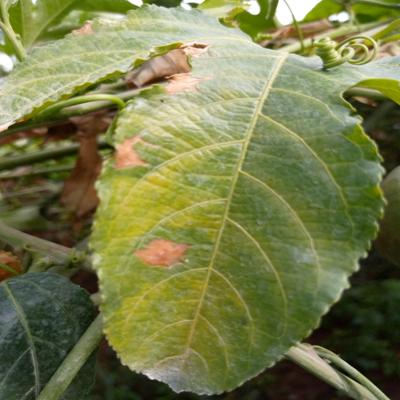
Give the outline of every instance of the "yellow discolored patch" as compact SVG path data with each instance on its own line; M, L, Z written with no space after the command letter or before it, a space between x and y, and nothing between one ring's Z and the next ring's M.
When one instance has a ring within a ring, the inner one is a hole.
M143 263L154 266L160 266L169 267L181 261L186 252L190 245L180 243L176 243L168 240L162 239L155 239L150 242L145 248L137 250L134 255L140 259Z
M134 145L143 140L139 136L135 136L135 137L127 139L122 143L116 146L115 164L116 168L120 169L130 167L142 166L146 165L146 162L142 160L134 148Z

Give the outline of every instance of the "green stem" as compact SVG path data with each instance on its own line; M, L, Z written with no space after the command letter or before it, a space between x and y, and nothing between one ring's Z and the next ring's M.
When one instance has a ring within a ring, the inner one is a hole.
M22 61L26 57L26 53L25 49L22 44L17 35L14 31L10 23L8 11L6 8L4 0L0 0L0 9L1 17L2 21L0 21L0 27L4 33L10 41L15 51L16 57L17 55L18 60Z
M0 221L0 241L1 241L15 248L27 248L40 254L60 264L69 264L74 256L75 251L71 249L25 233L8 226Z
M305 344L299 344L293 347L286 353L286 357L320 379L347 395L354 400L377 400L379 399L366 388L359 383L334 369L328 362L321 358L311 345Z
M32 129L44 127L56 126L62 124L70 117L78 116L101 110L109 107L115 104L115 102L105 100L101 101L95 101L90 103L73 106L60 110L60 113L51 120L42 121L30 121L18 124L1 133L0 134L0 138L3 138L11 136L17 133ZM114 96L118 96L123 101L127 101L136 96L141 90L139 89L131 89L133 90L126 91Z
M353 367L343 360L337 355L329 350L318 346L315 346L314 348L319 356L327 360L333 365L340 369L353 379L369 390L377 399L382 400L390 400L386 395L369 380L363 375Z
M73 348L63 361L57 370L48 382L37 398L37 400L59 400L87 360L92 354L98 346L103 336L102 327L102 316L99 314Z
M288 9L291 15L293 22L293 24L297 33L301 47L300 50L303 51L304 51L305 47L304 46L304 38L303 33L299 24L287 0L284 0L284 2Z
M356 96L369 98L374 100L385 101L383 100L388 100L388 98L380 92L376 90L366 88L358 87L353 87L349 89L344 93L346 97L354 97Z
M26 154L14 156L6 157L0 160L0 171L7 170L18 167L26 165L31 165L37 163L43 162L49 160L57 159L76 154L81 146L77 143L73 143L59 148L51 149L46 149ZM110 145L103 141L99 141L99 148L106 148Z
M106 101L113 104L116 104L119 109L123 109L125 106L125 102L119 97L115 95L109 94L90 94L86 95L80 96L75 97L62 101L56 103L50 106L45 109L34 118L41 119L45 118L50 115L56 114L65 108L86 103L102 101Z
M395 9L400 9L400 4L390 3L385 2L377 0L353 0L352 3L353 4L364 4L386 8Z
M46 175L54 173L70 172L74 167L73 163L68 165L54 166L53 167L45 168L32 169L27 171L19 171L8 173L4 173L0 174L0 180L18 179L20 178L33 176L40 175Z
M303 48L308 48L312 47L315 41L325 38L329 37L333 39L337 37L348 35L353 33L362 32L366 30L374 28L381 25L383 25L386 23L378 22L374 22L357 26L353 25L344 25L334 30L327 31L320 35L318 35L313 38L309 38L303 41ZM293 53L297 52L302 50L302 43L297 42L290 45L284 46L278 50Z

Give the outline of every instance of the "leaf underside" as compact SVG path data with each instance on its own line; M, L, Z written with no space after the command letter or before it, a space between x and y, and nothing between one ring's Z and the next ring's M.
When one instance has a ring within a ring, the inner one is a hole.
M25 274L25 275L7 280L0 284L0 398L10 400L31 400L35 399L56 370L62 361L92 321L94 314L93 306L86 292L59 275L48 273ZM85 365L62 397L63 400L78 400L84 398L89 391L94 381L95 365L95 360L93 356Z
M373 65L367 68L344 67L328 73L321 71L321 62L262 49L225 27L215 35L198 13L174 12L170 14L183 38L186 27L196 26L199 32L193 41L209 45L207 52L192 59L192 78L198 82L197 89L176 94L155 94L132 101L119 118L115 136L116 148L131 147L136 163L123 168L114 160L109 160L98 186L101 201L91 242L95 253L94 261L100 278L106 334L122 361L132 369L167 383L175 390L210 394L232 389L280 359L292 345L307 336L348 285L348 276L358 268L358 259L363 256L376 232L376 223L382 208L379 159L375 146L366 136L341 95L346 88L371 77L399 77L393 66ZM155 15L153 25L161 31L165 23Z

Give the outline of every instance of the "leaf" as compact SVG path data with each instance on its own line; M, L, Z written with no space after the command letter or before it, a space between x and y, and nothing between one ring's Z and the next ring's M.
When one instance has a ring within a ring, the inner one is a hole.
M256 15L251 14L247 11L244 11L235 16L235 20L242 31L243 31L249 35L254 39L263 34L266 30L277 27L273 18L275 13L278 2L272 1L258 1L260 8L260 12Z
M78 136L80 147L78 157L74 168L70 175L65 182L60 200L63 205L68 209L74 212L75 217L80 218L94 210L98 204L98 199L94 184L101 170L102 160L98 150L97 137L99 133L104 133L107 129L109 122L102 114L92 114L86 116L73 118L72 121L79 127Z
M11 23L15 31L19 33L21 37L23 45L28 48L32 46L44 32L61 18L69 12L74 4L77 3L77 0L38 0L35 5L31 0L19 0L10 10Z
M174 390L210 394L233 389L283 357L290 347L307 336L348 285L348 276L358 268L358 259L364 255L377 230L377 221L383 205L379 184L382 171L375 145L366 136L342 95L348 87L371 78L399 78L398 59L388 63L378 62L362 67L345 65L325 73L318 58L307 59L260 48L233 30L213 31L214 25L196 14L173 10L167 18L165 12L153 15L153 26L162 27L164 19L174 23L183 38L195 25L197 32L190 40L207 44L207 51L191 60L193 71L184 76L180 92L167 90L164 94L148 94L133 101L119 117L115 134L116 157L107 163L97 187L101 201L96 218L91 243L101 286L106 336L124 364L136 371L169 384ZM120 149L127 153L132 163L119 164ZM140 18L148 10L138 10L135 14Z
M94 316L94 309L87 293L61 276L50 273L28 274L2 282L0 286L0 350L1 354L0 363L0 398L11 400L32 400L36 398L43 387L57 369L59 365L90 324ZM64 400L78 400L83 398L88 392L93 383L95 362L93 356L85 365L62 398Z
M189 42L197 36L198 28L194 26L182 29L176 28L171 29L169 10L147 5L140 14L140 18L133 12L125 19L121 21L106 21L102 20L92 23L94 35L77 36L72 35L65 39L32 50L31 54L25 61L17 65L10 75L0 83L0 131L26 116L63 97L67 97L90 84L109 78L114 75L127 72L135 62L140 63L151 56L164 53L168 50L158 47L165 43L172 43L171 48L178 47L180 42ZM212 22L198 11L194 19L197 24L203 24L207 22L211 34L223 34L227 31L216 21ZM190 15L185 10L179 10L182 16ZM160 22L159 26L154 26L155 18Z
M316 5L314 7L305 17L303 21L305 22L309 22L327 18L333 15L345 10L344 4L341 4L335 0L322 0Z
M386 258L400 267L400 250L399 252L400 244L399 232L400 220L400 167L397 167L387 176L383 182L382 186L387 202L384 218L381 222L379 235L375 243L380 253Z
M248 2L241 0L207 0L199 4L198 8L204 12L208 15L220 18L230 18L234 17L237 13L242 12L248 8L249 4Z

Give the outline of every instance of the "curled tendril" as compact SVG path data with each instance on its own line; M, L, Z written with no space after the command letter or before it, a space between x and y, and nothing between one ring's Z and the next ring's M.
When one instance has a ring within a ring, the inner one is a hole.
M375 40L367 36L359 35L347 39L339 43L336 42L329 38L323 38L315 43L316 51L317 55L322 59L324 68L325 69L336 67L346 62L357 65L365 64L373 60L376 56L378 50L378 46Z

